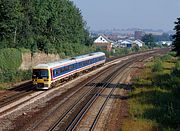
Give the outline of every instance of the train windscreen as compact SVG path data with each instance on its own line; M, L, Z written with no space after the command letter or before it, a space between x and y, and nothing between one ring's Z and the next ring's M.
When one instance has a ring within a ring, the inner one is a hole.
M36 78L40 79L44 78L48 78L48 70L46 69L33 69L33 73L32 78Z

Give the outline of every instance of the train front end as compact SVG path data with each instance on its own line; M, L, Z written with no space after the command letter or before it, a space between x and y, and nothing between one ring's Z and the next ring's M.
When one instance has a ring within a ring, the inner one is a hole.
M50 70L46 68L33 68L32 79L33 85L35 85L36 89L49 89L51 84L51 79Z

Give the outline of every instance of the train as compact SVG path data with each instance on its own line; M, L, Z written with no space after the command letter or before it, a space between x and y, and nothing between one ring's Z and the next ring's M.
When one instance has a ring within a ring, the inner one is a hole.
M105 63L106 59L105 53L101 52L95 52L89 54L73 57L68 59L64 59L59 61L43 64L39 64L33 67L32 70L32 82L36 89L48 89L54 87L59 83L60 83L65 80L70 78L74 78L74 76L78 76L80 73L88 71L95 68L99 66L101 66Z

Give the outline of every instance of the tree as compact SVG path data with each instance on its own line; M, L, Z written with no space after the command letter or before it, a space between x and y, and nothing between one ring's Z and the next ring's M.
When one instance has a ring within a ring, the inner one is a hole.
M1 0L0 3L0 17L1 15L0 24L0 42L1 46L0 48L9 47L16 47L17 43L17 38L19 35L19 31L22 25L22 19L23 17L21 5L19 1L20 0Z
M7 48L5 47L14 48L23 48L30 49L33 53L38 50L42 51L46 53L51 53L53 52L62 53L60 47L66 46L66 48L71 47L71 44L77 45L81 44L83 46L87 46L91 45L92 41L90 37L89 32L84 21L80 10L76 7L72 1L68 0L0 0L0 17L1 15L0 24L0 48ZM70 48L70 50L74 48ZM74 50L71 51L75 52Z
M154 43L154 38L152 34L145 34L142 38L142 40L145 44L146 45L150 48L152 48L156 46L155 41Z
M167 33L163 33L162 35L153 35L154 39L156 42L163 41L170 41L171 36Z
M177 18L177 21L173 23L175 23L176 24L174 28L174 30L177 32L172 36L173 38L173 51L176 51L176 55L179 56L180 56L180 18Z

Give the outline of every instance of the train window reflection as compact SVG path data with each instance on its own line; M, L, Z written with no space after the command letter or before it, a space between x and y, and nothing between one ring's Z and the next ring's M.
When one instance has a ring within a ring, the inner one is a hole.
M48 78L48 70L44 69L33 69L33 76L31 77L36 78Z

